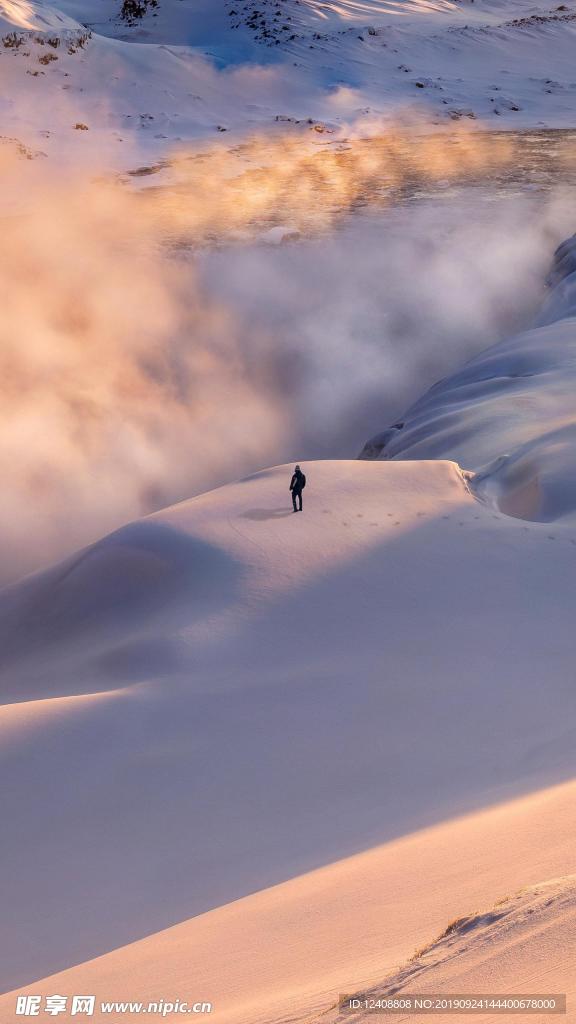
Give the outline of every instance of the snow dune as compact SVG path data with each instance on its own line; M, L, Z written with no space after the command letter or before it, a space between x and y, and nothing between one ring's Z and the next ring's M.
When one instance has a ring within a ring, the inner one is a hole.
M215 1007L210 1019L226 1024L271 1024L276 1021L335 1020L334 1004L340 993L361 991L371 985L376 993L403 979L409 991L495 990L567 991L569 1001L576 996L573 970L574 880L543 887L539 880L567 873L572 865L576 784L570 783L407 836L224 906L122 949L27 987L26 993L98 993L101 999L153 1001L162 998L210 999ZM508 901L492 928L486 919L465 936L460 933L438 943L434 941L453 919L491 911L494 904L524 886L535 888ZM2 1020L13 1021L14 992L0 998ZM419 947L432 945L429 953L407 969L402 966ZM97 1012L95 1021L111 1018ZM122 1016L136 1022L137 1013ZM417 973L413 985L409 971Z
M543 522L574 519L576 512L576 405L574 385L576 363L576 240L572 239L559 248L550 281L552 289L538 326L481 353L459 372L437 384L412 407L401 421L368 442L362 455L367 458L400 459L452 459L474 474L473 488L485 500L511 515Z
M4 776L15 781L2 793L1 816L12 823L3 840L4 875L11 880L2 900L2 979L5 990L28 983L270 886L383 843L384 859L413 838L422 886L451 853L448 848L424 860L417 835L424 826L459 836L458 815L533 792L541 816L557 797L537 791L574 776L573 596L576 532L502 517L474 499L456 465L446 462L355 462L309 463L304 513L293 515L288 502L289 466L271 469L168 510L117 532L61 565L0 593L2 652L0 754ZM490 886L465 863L454 901L446 899L455 877L448 871L431 915L410 912L408 932L391 933L389 957L377 952L386 923L383 919L356 962L333 946L336 923L330 915L320 962L297 954L289 978L278 964L263 971L267 956L283 958L290 930L286 921L276 947L257 916L246 951L261 981L222 971L224 990L216 984L214 946L207 947L206 999L218 993L224 1020L261 1019L255 1006L240 1013L251 984L260 1002L282 998L289 1009L300 983L303 1003L330 1004L340 986L375 981L444 927L446 915L470 912L483 892L491 902L504 893L501 858L488 849ZM557 849L548 825L513 886L569 872L562 835L571 813L561 790L563 821ZM384 869L376 890L367 875L365 899L381 891L405 913L413 883ZM165 994L189 981L174 972L172 953L158 956L149 983ZM233 914L240 934L249 925L241 904L233 904L220 918L202 917L220 944ZM122 972L124 991L148 991L135 961ZM344 933L349 931L349 911L333 909ZM475 852L483 846L482 814L475 824ZM299 937L304 926L297 909L289 920ZM312 906L315 877L309 876L306 902ZM320 923L325 917L322 883L318 890ZM182 963L192 955L184 938ZM331 949L339 967L330 972Z

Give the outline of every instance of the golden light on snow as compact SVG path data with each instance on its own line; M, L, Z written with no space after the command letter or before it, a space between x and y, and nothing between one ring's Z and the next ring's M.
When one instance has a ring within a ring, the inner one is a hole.
M25 0L0 0L0 16L4 18L16 27L23 29L32 30L38 28L38 20L35 8L35 5Z
M259 327L250 326L251 345L246 346L245 326L233 311L210 299L200 286L193 261L167 259L166 242L189 247L216 239L252 238L271 226L289 223L296 231L321 232L361 203L389 204L403 188L419 182L467 179L510 160L514 152L509 142L463 130L408 134L399 128L365 125L334 144L331 136L279 134L271 139L253 137L231 149L224 145L177 152L166 164L166 186L136 190L110 178L97 180L93 168L58 178L40 163L31 167L32 183L22 186L22 164L8 147L0 152L0 181L5 194L17 196L26 187L27 216L5 218L4 243L11 256L0 283L3 316L0 343L0 392L3 408L0 466L11 466L11 484L5 500L5 523L16 551L33 532L51 556L61 551L62 537L61 504L75 508L76 535L65 538L67 549L123 521L256 465L275 461L281 442L291 436L289 405L280 399L249 353L275 344L276 338L258 338Z
M407 0L380 0L377 4L363 0L338 0L328 3L317 0L309 1L309 5L318 17L325 19L332 15L341 21L354 20L360 17L373 18L392 15L404 17L416 14L432 14L453 11L456 5L452 0Z

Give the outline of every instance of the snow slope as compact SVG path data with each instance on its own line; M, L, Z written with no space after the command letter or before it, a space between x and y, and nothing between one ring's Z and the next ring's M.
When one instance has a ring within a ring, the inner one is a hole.
M106 1000L209 999L215 1004L212 1018L224 1024L270 1024L274 1021L335 1021L336 1013L330 1010L341 992L356 992L364 985L377 986L386 975L399 970L418 947L429 946L455 917L470 916L518 889L570 870L573 854L575 783L571 783L407 836L255 894L31 986L24 991L35 993L97 993ZM546 910L539 895L533 902L548 929L528 929L522 911L534 909L528 898L509 919L514 927L491 947L492 934L485 930L471 958L458 942L454 962L444 963L436 948L428 959L438 984L445 980L440 971L456 971L473 963L477 972L470 980L481 991L512 989L511 967L520 971L514 981L527 990L551 991L553 981L574 1000L572 904L558 898ZM12 1022L15 993L0 997L1 1018ZM121 1016L136 1022L138 1013ZM427 987L424 974L417 987ZM111 1019L97 1012L95 1020Z
M490 992L506 994L538 993L539 972L537 964L544 960L546 993L566 996L569 1010L575 994L572 972L572 955L576 939L576 877L571 875L553 879L525 889L500 901L487 912L469 915L452 922L443 934L404 968L387 979L385 984L362 994L368 999L379 999L391 992L400 1000L404 992L481 994ZM425 1019L423 1014L399 1014L396 1019L404 1021ZM373 1015L364 1011L353 1015L358 1022L372 1021ZM531 1020L548 1021L552 1019L550 1013L542 1012L530 1016ZM488 1021L500 1021L502 1014L488 1013L482 1017ZM335 1019L342 1022L350 1019L350 1014L343 1013Z
M367 0L327 4L297 0L162 0L134 25L119 18L120 0L64 1L59 5L21 0L2 0L0 7L0 138L19 142L31 156L42 153L68 161L86 159L87 151L112 167L125 168L144 158L154 162L169 149L199 138L215 138L222 130L247 132L275 126L277 117L347 125L360 119L423 114L426 120L477 119L491 127L515 128L539 125L574 126L576 29L575 10L526 0L474 3ZM92 136L74 127L84 124Z
M292 515L287 489L291 466L272 468L125 527L60 564L0 592L0 758L6 785L0 795L3 868L0 983L4 991L32 983L31 992L95 990L101 998L196 997L213 1000L222 1023L295 1020L331 1006L340 990L381 984L455 915L469 915L518 889L573 872L574 778L573 596L575 564L572 357L574 275L570 254L541 327L486 354L422 401L386 450L398 460L310 463L304 514ZM188 141L256 130L309 131L277 117L340 124L422 109L434 122L462 118L506 125L574 124L575 13L540 3L397 1L170 3L164 0L135 26L119 21L117 5L64 0L61 6L0 0L0 141L35 165L48 158L154 171L166 152ZM551 954L540 891L514 903L509 917L519 972L528 985L528 959ZM474 984L504 983L480 942L470 955L459 946L456 967ZM554 888L557 909L566 898L566 935L571 925L572 882ZM438 981L447 982L442 941L431 957ZM14 1021L14 992L0 1000L1 1020ZM540 933L525 925L529 909L544 916ZM499 929L493 944L506 952L506 929ZM563 958L557 976L573 993ZM547 958L538 985L548 987Z
M538 326L481 353L456 374L437 384L408 411L404 419L367 443L362 456L390 459L453 459L466 469L474 472L474 487L481 496L511 515L544 522L573 518L576 511L576 405L574 393L574 376L576 365L576 239L570 239L559 248L550 280L552 289Z
M573 594L576 532L501 517L476 502L456 466L447 462L356 462L310 463L304 514L289 511L289 467L270 469L125 528L54 569L6 589L0 596L2 723L2 769L14 784L3 792L0 815L12 823L2 842L7 888L2 898L2 981L5 989L24 984L321 865L445 820L574 777ZM526 875L527 882L570 871L563 854L541 873ZM152 980L163 990L171 989L169 961L160 961ZM540 867L548 854L549 832L526 866ZM469 910L472 891L463 884L456 912ZM443 926L444 900L433 918L434 932ZM411 924L410 942L430 938ZM371 975L371 965L362 963L357 977ZM335 987L318 979L325 998Z

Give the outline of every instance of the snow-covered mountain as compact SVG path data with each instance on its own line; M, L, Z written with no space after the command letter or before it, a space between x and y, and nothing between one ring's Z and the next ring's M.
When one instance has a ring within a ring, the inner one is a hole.
M61 5L3 0L0 7L1 135L37 152L81 160L91 145L114 166L129 166L136 150L153 160L168 148L191 139L216 137L223 131L252 130L287 119L345 124L367 117L431 115L440 121L479 119L496 128L572 124L575 89L576 15L568 6L525 0L459 0L369 0L326 4L310 0L159 0L158 5L142 4L142 18L123 19L120 0L62 0Z
M95 1021L112 1019L100 1001L210 1000L217 1024L276 1024L338 1017L338 994L363 990L375 996L403 986L558 989L574 999L574 815L576 784L573 597L576 562L575 407L576 243L571 239L558 251L547 303L536 326L492 347L432 389L399 422L369 442L362 459L307 462L303 513L293 514L288 489L293 465L274 466L132 522L52 566L0 590L0 737L3 894L0 921L0 1021L16 1024L16 996L96 993ZM97 499L106 507L137 459L143 488L170 449L170 487L183 459L206 458L238 432L251 458L253 436L282 430L256 401L267 375L282 389L307 366L298 348L258 374L264 342L239 359L232 317L204 295L189 252L180 258L179 218L210 238L213 192L226 191L228 148L249 165L249 189L231 192L229 225L239 236L254 215L268 219L279 195L319 202L297 177L304 166L347 211L362 198L333 145L332 178L300 156L276 180L246 139L259 132L279 165L312 138L319 149L361 124L501 126L574 125L576 9L525 0L161 0L122 12L119 0L0 0L0 168L21 205L3 224L12 262L3 275L5 393L19 413L7 449L16 467L27 448L41 455L13 505L26 527L57 507L72 548L83 525L47 479L80 468L81 509L91 512L98 471L115 444L119 460ZM203 191L185 174L172 193L134 195L127 187L164 173L174 151L204 170ZM397 163L436 184L447 174L439 134L433 146L402 150ZM337 364L347 374L361 351L363 377L375 377L370 345L348 352L352 331L341 336ZM393 309L400 344L415 322L405 313L427 268L424 259L407 287L409 299ZM241 252L271 306L275 301L262 257ZM186 429L190 394L197 400L206 453ZM299 297L286 260L279 324ZM353 328L372 333L384 320L368 300ZM298 261L297 231L276 223L266 241L291 240ZM454 288L453 263L440 263L421 308L445 276ZM321 373L324 334L315 356L317 395L333 391ZM202 271L212 282L230 266L220 252ZM188 143L219 138L221 150L191 154ZM364 164L351 150L352 173L371 166L370 142L363 141ZM362 242L344 243L343 275ZM476 308L497 292L488 273ZM347 302L329 309L334 332ZM315 248L304 269L314 290ZM136 1008L117 1012L124 1021L143 1019ZM133 412L127 433L118 426L128 405ZM316 329L314 294L304 312ZM527 302L504 310L516 322Z

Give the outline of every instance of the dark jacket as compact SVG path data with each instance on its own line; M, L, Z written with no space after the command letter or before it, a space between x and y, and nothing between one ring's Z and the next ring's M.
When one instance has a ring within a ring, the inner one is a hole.
M300 471L298 471L293 474L290 486L290 490L297 493L301 493L306 483L306 476Z

